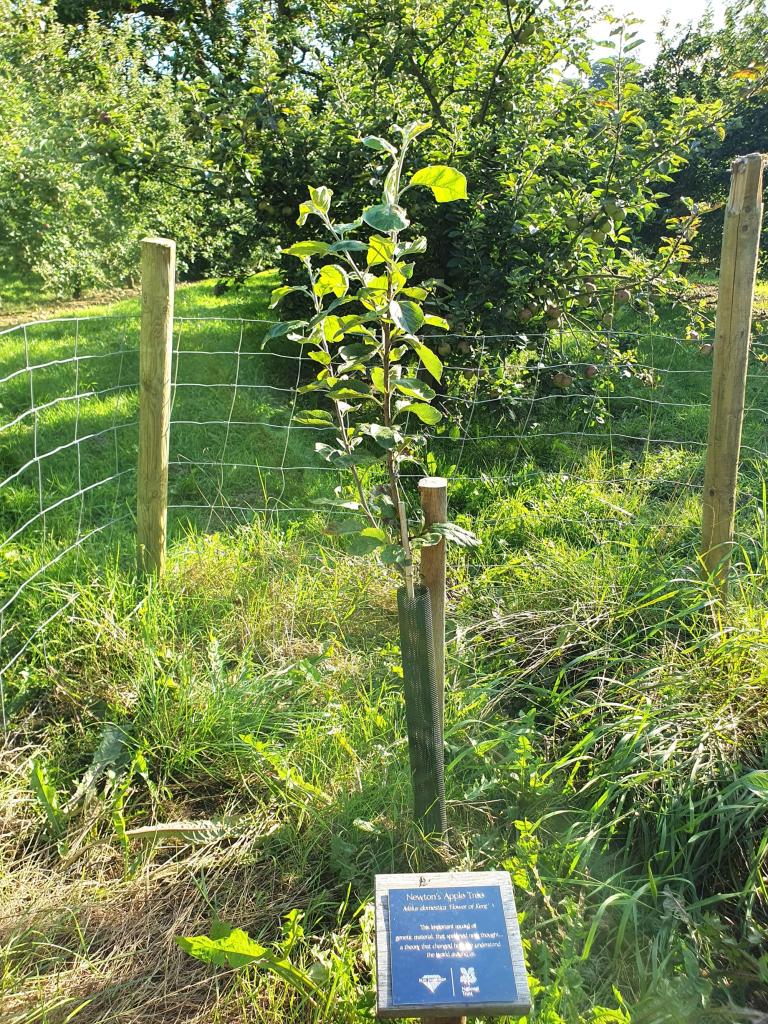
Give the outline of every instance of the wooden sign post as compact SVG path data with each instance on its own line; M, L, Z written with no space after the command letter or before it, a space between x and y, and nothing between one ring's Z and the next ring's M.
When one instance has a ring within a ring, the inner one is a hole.
M530 1012L531 1003L511 880L508 872L483 872L376 875L375 886L376 950L377 970L377 1016L382 1019L419 1018L433 1022L460 1020L464 1014L496 1016L523 1016Z

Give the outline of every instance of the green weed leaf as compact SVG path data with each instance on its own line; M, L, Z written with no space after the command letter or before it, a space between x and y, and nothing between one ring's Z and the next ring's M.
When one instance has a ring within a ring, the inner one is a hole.
M360 343L347 344L340 347L339 353L344 360L358 360L365 361L369 359L376 353L377 349L375 345L358 342Z
M108 722L103 728L100 741L94 753L90 764L73 795L65 805L64 814L71 815L76 808L95 793L97 785L109 769L118 769L127 765L130 758L129 741L130 726L122 727Z
M419 236L411 241L404 243L398 245L395 250L395 257L402 258L411 255L416 255L421 254L427 251L427 239L423 236Z
M331 355L322 349L309 350L308 356L309 358L325 367L329 365L331 361Z
M241 929L218 927L217 932L226 931L215 938L202 935L191 937L175 937L176 944L191 956L208 964L232 968L238 968L263 959L269 953L266 948L251 940L247 932Z
M754 795L768 801L768 770L754 770L744 775L738 781L739 786L746 789Z
M34 757L30 762L30 781L33 792L46 817L51 834L56 838L62 835L66 826L67 817L60 805L58 793L55 787L49 780L46 768L42 761Z

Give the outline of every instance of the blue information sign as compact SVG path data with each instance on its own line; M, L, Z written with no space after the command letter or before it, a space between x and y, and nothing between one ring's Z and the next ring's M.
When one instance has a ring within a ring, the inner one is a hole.
M499 885L486 886L391 889L389 895L390 968L393 1006L439 1005L457 1003L516 1003L517 994L506 924Z

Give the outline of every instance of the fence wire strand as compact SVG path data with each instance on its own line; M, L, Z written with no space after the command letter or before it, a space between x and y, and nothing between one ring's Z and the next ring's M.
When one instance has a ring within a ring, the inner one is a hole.
M647 331L563 336L554 350L550 334L439 335L450 350L436 404L446 416L423 453L428 472L449 476L452 506L466 525L476 525L484 543L479 552L453 556L456 579L494 578L514 565L508 558L510 529L547 521L554 533L599 549L622 542L622 531L646 500L658 504L647 529L672 536L692 533L706 445L711 358L685 338ZM0 511L4 526L0 554L8 567L0 593L0 714L7 729L7 679L32 655L46 661L46 627L73 609L81 590L77 580L82 566L120 548L123 558L133 560L138 396L138 316L60 317L4 329L0 363ZM320 504L350 486L344 470L323 460L314 445L334 434L334 428L296 423L300 387L318 368L303 349L271 352L261 341L267 320L211 316L174 318L169 476L169 536L192 529L207 532L262 517L277 527L356 514ZM768 472L766 361L758 341L750 365L742 459L745 468L740 497L741 523L762 506L761 480ZM420 467L405 471L413 509ZM479 488L488 493L478 509L473 495Z

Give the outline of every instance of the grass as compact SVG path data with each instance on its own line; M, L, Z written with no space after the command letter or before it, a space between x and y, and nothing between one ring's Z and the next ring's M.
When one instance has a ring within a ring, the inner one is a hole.
M515 880L538 1024L760 1021L768 1012L768 927L766 898L768 610L765 600L765 371L759 347L751 366L739 522L741 547L728 611L712 607L695 566L710 362L698 349L642 328L636 359L658 371L642 379L622 377L621 361L589 386L581 369L590 351L578 337L558 357L571 362L575 382L563 393L541 375L535 405L478 405L463 443L446 435L435 444L430 468L451 475L451 513L483 541L477 552L451 554L447 729L450 836L439 851L424 846L412 822L392 579L321 534L312 499L330 494L338 477L322 470L307 432L284 430L296 364L260 347L261 326L226 320L181 324L177 381L218 386L178 388L173 413L170 566L162 584L142 587L132 574L136 302L109 308L119 319L27 329L30 362L52 361L79 352L102 357L35 372L35 404L124 383L118 392L58 404L0 434L1 476L21 473L0 490L6 538L27 518L39 518L4 546L0 585L8 596L29 579L4 619L3 662L32 640L4 678L8 727L0 776L0 986L4 1024L87 1022L357 1022L371 1018L372 874L442 864L448 868L506 868ZM267 946L260 967L229 970L199 964L174 939L205 934L223 919ZM219 296L208 283L179 289L178 315L262 319L272 278L262 274L243 291ZM493 374L455 378L450 399L499 397ZM4 423L30 405L28 373L3 384ZM24 337L17 332L0 336L0 376L24 364ZM88 441L24 469L30 458L88 434ZM511 355L505 382L525 377L524 360ZM38 516L40 509L93 484L84 496Z

